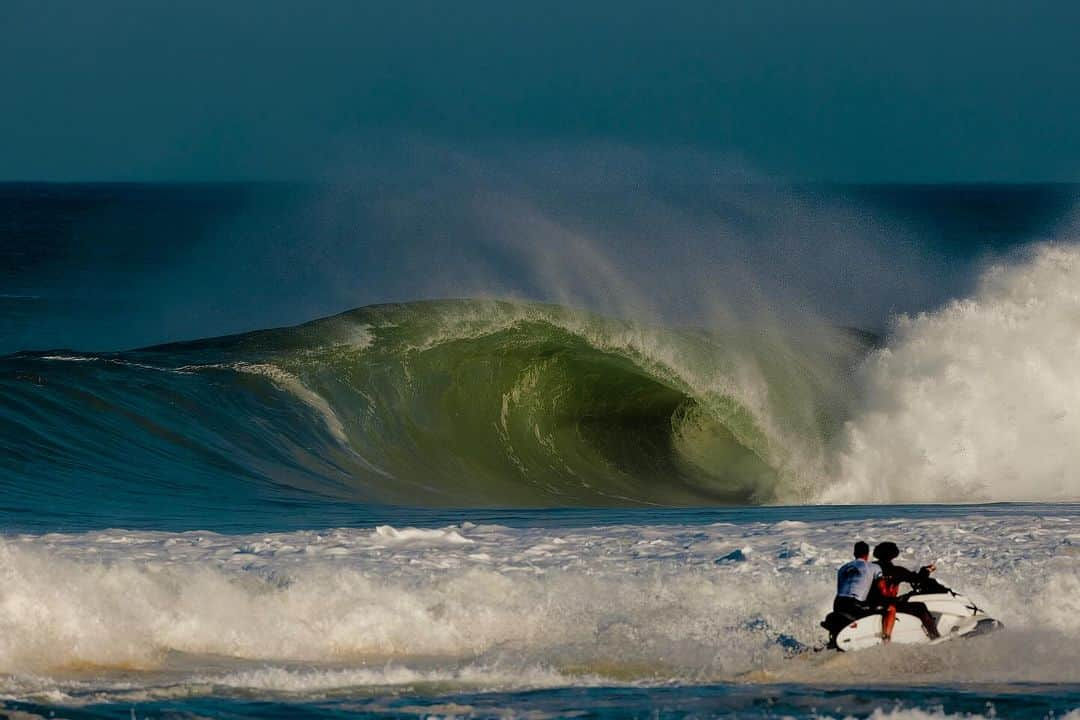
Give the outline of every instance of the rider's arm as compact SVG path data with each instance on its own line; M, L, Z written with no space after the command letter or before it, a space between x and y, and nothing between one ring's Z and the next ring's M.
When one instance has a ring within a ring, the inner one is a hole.
M893 565L893 577L896 582L906 582L912 584L916 583L928 576L929 572L924 573L925 568L916 573L902 566Z

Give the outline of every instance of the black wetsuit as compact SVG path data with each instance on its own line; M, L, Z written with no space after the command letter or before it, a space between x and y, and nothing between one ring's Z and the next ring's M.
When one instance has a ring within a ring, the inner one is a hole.
M833 608L834 612L843 613L858 618L875 611L875 608L866 601L861 601L853 597L839 596L834 599Z
M897 613L903 613L917 617L923 624L931 638L938 637L935 620L924 603L897 599L896 597L883 596L875 591L870 598L875 604L886 605L895 605ZM916 573L902 566L895 565L888 561L877 560L877 564L881 567L882 575L885 584L895 592L901 583L907 582L917 589L929 580L930 574L929 570L925 567Z

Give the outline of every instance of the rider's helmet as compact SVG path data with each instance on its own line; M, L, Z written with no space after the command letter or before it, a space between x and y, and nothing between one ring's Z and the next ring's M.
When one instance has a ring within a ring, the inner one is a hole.
M873 551L873 557L878 560L889 562L899 556L900 552L896 544L889 541L877 544Z

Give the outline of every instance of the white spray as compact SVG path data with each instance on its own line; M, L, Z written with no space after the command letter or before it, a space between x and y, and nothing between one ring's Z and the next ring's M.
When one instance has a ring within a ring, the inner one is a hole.
M871 356L863 369L863 407L846 426L836 460L837 481L820 494L820 502L894 503L899 502L1055 501L1080 499L1080 322L1080 246L1047 244L1033 247L1022 263L990 267L972 298L954 301L936 312L900 317L889 345Z

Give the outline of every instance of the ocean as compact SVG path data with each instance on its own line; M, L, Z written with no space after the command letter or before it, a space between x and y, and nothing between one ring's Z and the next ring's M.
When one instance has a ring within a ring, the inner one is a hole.
M1080 717L1080 412L1080 378L1074 360L1080 323L1080 252L1072 228L1076 186L571 187L496 201L484 193L393 185L0 185L0 587L0 716L81 718L184 717ZM1005 625L998 633L929 646L885 646L849 654L823 650L836 573L856 540L897 542L905 565L937 564L937 577Z

